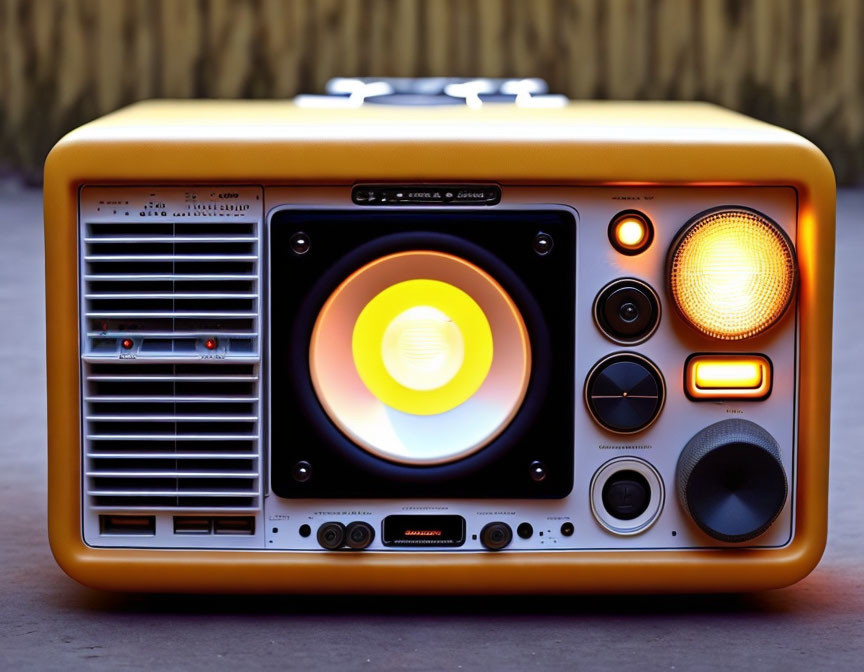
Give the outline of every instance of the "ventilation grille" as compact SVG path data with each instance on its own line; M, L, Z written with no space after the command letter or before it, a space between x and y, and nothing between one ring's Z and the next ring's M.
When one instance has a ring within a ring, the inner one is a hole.
M260 481L258 383L257 366L245 364L139 364L117 363L89 365L86 372L85 429L87 492L96 508L177 508L250 510L259 507Z
M259 323L259 222L235 215L164 222L170 210L138 222L135 211L106 222L103 208L88 221L83 201L81 234L82 378L84 485L90 511L254 511L260 509L262 492L260 436Z
M115 356L119 353L150 357L168 357L203 351L208 340L215 339L217 352L250 355L258 351L258 232L256 222L226 220L220 221L161 222L92 222L85 225L83 291L87 349L92 356Z

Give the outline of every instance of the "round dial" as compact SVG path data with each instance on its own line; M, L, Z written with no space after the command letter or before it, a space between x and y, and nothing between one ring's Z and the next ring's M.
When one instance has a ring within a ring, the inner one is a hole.
M585 388L585 397L588 408L595 420L607 430L618 433L635 433L649 426L659 414L664 403L665 387L662 376L656 366L644 357L631 353L621 353L602 360L590 371Z
M780 458L779 445L767 431L749 420L731 419L713 424L697 433L686 445L678 460L676 475L679 500L699 527L710 536L721 541L740 542L755 538L768 529L783 508L787 495L787 480Z

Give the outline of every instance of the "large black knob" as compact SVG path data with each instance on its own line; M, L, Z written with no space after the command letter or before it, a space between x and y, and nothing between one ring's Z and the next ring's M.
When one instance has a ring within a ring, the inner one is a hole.
M743 419L729 419L709 426L699 432L687 443L678 460L676 476L679 500L699 527L714 539L727 542L739 542L753 539L767 530L777 517L784 506L788 491L786 475L781 462L779 446L768 432L754 423Z
M608 357L597 364L589 374L585 389L585 397L589 410L596 421L608 430L619 433L633 433L643 429L652 423L662 409L665 389L663 379L658 369L646 358L629 352Z

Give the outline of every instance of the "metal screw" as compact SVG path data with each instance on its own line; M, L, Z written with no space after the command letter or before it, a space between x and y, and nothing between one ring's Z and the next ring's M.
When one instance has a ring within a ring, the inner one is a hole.
M311 244L309 236L303 232L295 232L290 239L290 244L292 252L298 256L305 254L310 250Z
M554 241L550 234L539 232L535 237L533 243L533 248L536 253L541 256L549 255L554 245Z
M538 482L545 480L547 473L545 465L539 461L533 461L530 466L530 476L533 481Z
M292 475L295 481L300 482L307 482L312 476L312 467L310 463L306 461L299 461L292 467Z

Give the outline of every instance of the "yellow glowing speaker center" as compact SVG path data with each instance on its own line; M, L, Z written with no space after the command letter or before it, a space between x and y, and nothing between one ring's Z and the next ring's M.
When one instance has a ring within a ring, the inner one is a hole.
M701 332L718 339L737 340L748 338L763 332L781 318L791 301L796 281L796 264L792 244L777 224L756 212L743 209L725 209L697 218L678 239L671 252L669 276L670 289L676 305L684 319Z
M353 329L352 348L354 363L361 380L375 397L391 408L416 415L436 415L455 408L474 395L487 377L493 360L493 340L490 325L480 306L464 291L443 281L424 279L412 279L395 284L378 293L360 312Z
M416 390L432 390L443 386L453 379L464 363L464 339L461 332L452 319L438 309L428 306L420 306L406 310L396 317L385 330L380 352L387 372L398 382L408 388Z

